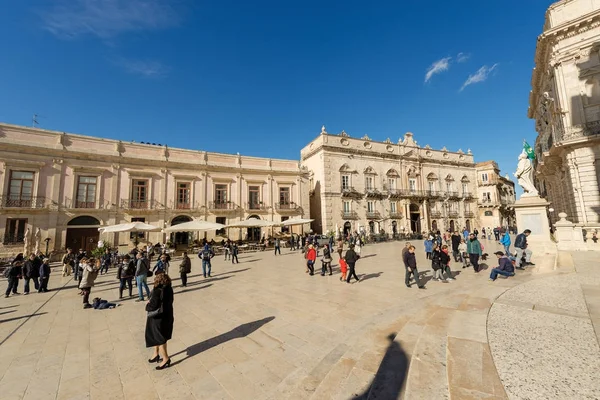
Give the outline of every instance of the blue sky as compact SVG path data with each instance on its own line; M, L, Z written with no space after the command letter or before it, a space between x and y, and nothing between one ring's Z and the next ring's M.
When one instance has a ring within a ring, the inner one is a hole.
M35 112L41 128L126 140L147 141L179 147L279 158L299 158L299 150L318 134L323 123L329 132L345 131L356 138L368 134L373 140L398 139L411 130L419 144L440 148L472 150L477 161L496 159L504 173L513 173L523 140L535 141L534 123L526 117L536 39L541 32L549 0L389 1L237 1L201 2L189 0L33 0L3 2L0 17L1 56L0 61L0 122L29 125Z

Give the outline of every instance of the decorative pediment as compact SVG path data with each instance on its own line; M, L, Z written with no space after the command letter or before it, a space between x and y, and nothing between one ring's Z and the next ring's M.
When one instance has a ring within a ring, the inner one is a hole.
M418 172L417 168L414 166L410 166L407 171L407 175L410 177L417 177L419 175Z
M376 175L376 173L374 169L372 167L368 166L363 172L364 174L371 175Z
M356 171L351 168L348 164L344 164L339 170L339 172L352 173L356 173Z
M395 169L391 169L387 171L386 175L389 177L394 177L392 178L398 177L400 176L396 170Z
M461 178L461 182L466 183L470 182L469 178L465 175Z
M343 129L342 132L338 135L344 137L349 137L349 136Z
M448 174L445 179L447 181L454 181L454 179L451 174Z
M434 173L432 172L427 175L427 180L434 181L434 180L438 180L438 176Z

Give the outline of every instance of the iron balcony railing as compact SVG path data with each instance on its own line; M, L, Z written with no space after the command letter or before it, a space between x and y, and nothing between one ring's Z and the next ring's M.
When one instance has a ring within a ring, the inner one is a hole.
M448 214L450 218L458 218L459 216L459 212L457 211L449 211Z
M429 190L426 193L428 198L439 198L444 197L444 192L441 191Z
M402 197L401 190L397 189L388 189L387 192L389 196L389 198L398 198Z
M464 215L465 215L466 218L473 218L474 216L474 212L472 211L465 211Z
M381 214L378 212L380 211L370 211L372 212L367 212L366 215L367 219L381 219Z
M462 198L466 199L470 199L473 198L473 194L469 192L463 192L462 194Z
M228 201L214 201L209 203L209 209L215 211L232 211L237 209L237 205L235 203Z
M41 196L34 197L30 196L22 196L9 195L5 196L0 196L0 208L25 208L38 209L45 208L47 204L46 198Z
M267 209L267 208L263 203L257 202L248 202L247 204L247 208L248 210L259 211L266 211Z
M403 214L400 212L390 212L389 215L390 219L401 219L403 218Z
M275 209L279 211L294 211L298 209L298 207L296 203L294 202L287 202L283 203L276 203L275 205Z
M441 211L436 210L432 210L430 213L430 216L433 218L441 218L442 216L442 215Z
M357 212L353 211L342 211L341 214L342 219L349 220L356 220L358 219L358 215Z
M122 199L121 204L121 208L131 210L147 210L164 209L164 204L160 203L155 200L128 199Z

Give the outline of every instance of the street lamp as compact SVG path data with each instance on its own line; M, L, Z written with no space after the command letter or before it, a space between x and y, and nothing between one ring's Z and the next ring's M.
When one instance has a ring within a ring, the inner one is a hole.
M43 240L46 242L46 249L45 253L47 258L49 257L49 243L51 240L50 238L47 238Z

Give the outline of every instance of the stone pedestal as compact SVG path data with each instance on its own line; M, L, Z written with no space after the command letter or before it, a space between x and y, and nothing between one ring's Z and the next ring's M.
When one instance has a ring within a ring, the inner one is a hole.
M514 205L518 233L522 233L524 230L529 229L531 233L527 239L528 247L533 253L533 257L532 261L536 264L536 271L541 272L555 269L555 264L557 252L557 245L551 238L549 221L547 216L548 202L538 196L529 196L523 195Z
M584 251L588 249L583 239L583 235L582 228L567 220L567 213L559 213L560 220L555 223L555 237L557 241L557 247L559 251Z

